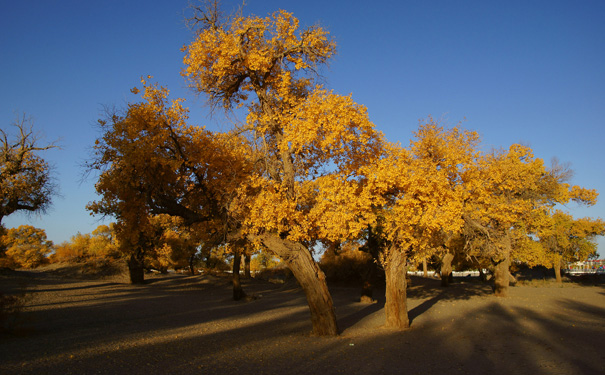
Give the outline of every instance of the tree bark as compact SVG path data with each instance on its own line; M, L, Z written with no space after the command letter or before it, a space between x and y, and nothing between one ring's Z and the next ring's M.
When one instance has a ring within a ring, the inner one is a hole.
M443 255L441 262L441 286L446 288L449 284L452 274L452 266L451 264L454 257L454 255L448 252Z
M428 278L428 270L427 259L425 256L422 261L423 273L424 278Z
M144 269L143 254L141 251L137 251L130 256L127 262L128 265L130 282L132 284L144 284Z
M244 255L244 276L247 278L251 278L251 272L250 268L251 256L247 251Z
M324 274L313 259L308 249L302 244L282 239L278 236L274 234L264 234L256 237L261 240L265 247L283 260L292 272L294 276L305 293L310 311L314 335L322 336L339 335L335 312L331 295L328 289ZM251 235L251 240L255 237Z
M396 249L391 248L383 265L385 270L386 284L386 297L385 310L386 318L385 327L402 330L409 327L409 320L407 308L407 297L406 290L407 286L406 273L406 258L404 254Z
M558 283L562 283L561 268L561 257L557 256L555 261L554 262L553 267L555 272L556 282Z
M508 289L510 282L510 274L509 270L510 266L510 259L508 253L505 258L495 264L493 277L494 281L494 292L496 296L501 297L506 297L508 293Z
M246 297L246 293L242 289L240 276L241 260L241 251L236 250L234 254L232 274L233 294L233 300L238 301L245 297Z

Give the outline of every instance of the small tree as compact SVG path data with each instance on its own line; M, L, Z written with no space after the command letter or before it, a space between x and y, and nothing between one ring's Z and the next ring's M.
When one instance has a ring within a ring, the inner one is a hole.
M22 225L21 227L9 229L2 240L6 247L3 262L8 266L13 266L23 268L34 268L40 266L48 261L47 256L53 251L53 243L47 240L46 234L43 229L39 229L29 225Z
M0 129L0 226L3 218L18 211L23 211L33 213L46 211L50 205L52 198L56 193L57 188L52 177L52 169L46 161L38 155L39 152L59 147L54 144L43 144L40 136L34 133L32 120L24 115L14 122L13 126L17 131L16 136L12 137L4 129Z
M544 247L545 253L545 259L541 259L543 264L552 266L555 272L556 280L558 283L562 283L561 272L561 268L564 263L570 262L583 261L596 254L597 246L595 240L596 236L605 234L605 223L600 219L585 218L575 219L569 214L558 210L550 217L549 225L540 232L540 243Z

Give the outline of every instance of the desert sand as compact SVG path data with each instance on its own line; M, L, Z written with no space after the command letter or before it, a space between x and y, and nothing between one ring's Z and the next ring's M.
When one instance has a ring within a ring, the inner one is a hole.
M173 274L148 276L147 285L131 286L123 276L91 279L53 270L4 272L0 277L1 287L9 293L26 287L26 303L11 332L0 335L0 374L377 374L605 374L605 286L568 282L560 286L550 282L536 282L512 287L507 298L493 297L490 286L470 278L460 279L447 288L440 288L438 280L413 277L408 293L411 328L405 331L392 331L382 328L384 320L384 290L375 290L376 304L359 303L359 287L330 285L341 333L338 337L313 337L305 297L294 281L278 284L252 279L243 279L244 290L259 297L250 301L232 301L229 278L209 275L192 276Z

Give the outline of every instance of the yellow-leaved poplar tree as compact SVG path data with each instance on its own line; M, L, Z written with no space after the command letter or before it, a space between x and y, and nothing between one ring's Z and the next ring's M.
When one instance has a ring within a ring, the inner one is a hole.
M465 219L467 240L479 255L492 263L494 275L494 291L497 296L506 296L511 278L509 270L515 246L524 250L515 252L515 261L536 261L540 247L529 241L526 237L538 232L539 228L543 227L556 204L564 204L571 200L582 203L591 204L596 201L597 193L593 190L572 186L565 182L566 176L555 169L550 169L545 166L543 160L535 157L530 147L514 144L507 150L495 150L482 156L479 162L479 183L470 196L465 209Z
M408 261L417 261L432 255L438 247L445 245L448 239L461 232L464 224L463 207L474 182L478 137L476 133L458 128L446 129L430 119L419 126L408 148L397 145L390 145L388 154L369 168L364 188L368 195L373 197L374 233L382 235L378 257L385 271L386 279L386 327L402 329L409 327L406 296L406 271Z
M144 281L143 271L146 252L153 249L156 230L150 218L156 215L165 214L182 218L184 226L204 224L204 232L221 237L223 228L228 227L228 206L240 185L239 181L250 172L250 149L245 139L234 134L212 133L203 128L187 124L188 111L182 104L182 99L170 100L168 89L142 80L143 90L133 89L133 93L141 93L143 101L129 105L125 114L110 114L108 118L100 121L102 136L96 141L93 158L88 162L88 169L100 174L95 188L102 199L89 203L88 208L92 213L116 217L116 233L122 252L128 255L131 282L140 283Z
M46 232L42 229L36 228L30 225L22 225L17 228L9 228L1 240L6 248L4 255L0 260L0 262L9 267L30 268L35 268L47 262L48 258L53 249L53 243L47 239Z
M257 164L260 168L254 170L240 190L240 195L232 210L242 224L241 230L250 241L271 251L286 263L306 293L314 333L318 335L336 335L338 331L332 300L322 272L313 259L311 251L317 241L324 238L341 239L355 234L365 225L358 218L360 210L371 203L359 195L359 168L382 153L382 136L374 128L364 107L354 102L351 97L338 95L315 83L315 72L335 54L335 44L320 26L301 28L297 19L290 13L281 11L262 17L236 15L226 19L219 18L215 7L198 17L202 24L193 41L185 50L183 74L193 89L206 96L211 105L229 110L239 107L246 111L246 122L242 129L252 141L259 155Z
M562 283L561 273L561 269L564 263L582 261L587 260L590 256L594 256L597 250L596 237L605 234L605 223L602 219L584 218L574 219L572 215L557 209L549 218L550 220L549 225L544 227L539 233L539 242L544 248L545 259L541 259L540 264L551 266L555 270L556 282Z

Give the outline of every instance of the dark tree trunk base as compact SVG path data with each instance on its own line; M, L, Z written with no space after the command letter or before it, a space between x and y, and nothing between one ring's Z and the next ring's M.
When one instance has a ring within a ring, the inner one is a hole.
M145 280L144 279L144 264L142 260L137 258L135 255L131 255L127 262L128 266L130 282L132 284L144 284Z
M233 294L233 300L238 301L247 297L247 296L243 289L241 285L240 273L241 263L241 253L237 250L234 255L233 264L232 274Z

